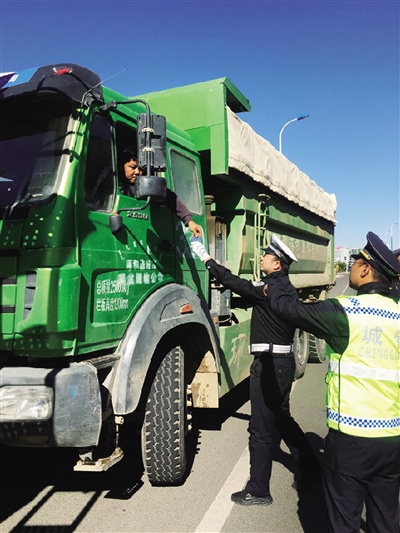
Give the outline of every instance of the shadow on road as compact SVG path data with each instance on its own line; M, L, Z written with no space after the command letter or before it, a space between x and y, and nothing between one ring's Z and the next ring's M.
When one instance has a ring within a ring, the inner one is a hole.
M49 489L34 507L12 531L14 533L33 533L33 529L25 525L34 512L38 512L38 507L43 506L55 492L71 492L94 493L88 504L71 525L61 530L65 533L75 530L77 525L89 511L101 494L106 491L105 498L128 499L143 485L142 477L144 472L140 449L140 436L132 424L127 424L121 432L120 444L125 453L123 460L108 471L99 473L74 472L73 468L78 458L76 450L64 448L17 448L0 445L1 493L0 523L5 520L14 513L31 502L47 488ZM48 530L42 527L41 533Z
M307 492L299 493L298 508L298 514L304 533L328 533L328 529L325 504L322 486L318 491L317 489Z
M218 410L214 408L206 409L193 409L193 429L188 435L186 444L187 448L187 463L186 476L182 483L184 483L192 469L193 464L196 456L200 450L201 430L221 430L222 426L227 419L231 418L241 418L249 421L251 416L237 412L243 405L249 401L249 377L240 384L220 399Z
M303 528L304 533L328 533L327 517L323 489L322 485L307 491L300 491L298 494L298 514L300 522ZM323 456L324 440L319 435L311 432L307 432L306 436L310 443L317 458L320 464Z
M2 504L0 510L0 523L41 495L41 497L11 533L34 533L33 528L26 525L30 517L57 492L72 492L93 493L93 496L71 525L58 529L57 533L67 533L74 530L102 494L107 493L102 497L117 499L130 499L143 485L144 468L141 457L140 430L132 423L127 423L120 427L120 445L125 454L123 460L106 472L98 473L74 472L73 468L78 458L77 450L65 448L22 448L0 445L0 487ZM187 472L191 471L194 460L199 450L199 437L201 429L221 429L222 424L230 417L242 417L248 420L249 416L235 412L249 400L249 383L248 379L221 399L220 409L195 409L193 415L194 430L187 437ZM41 533L50 533L55 529L42 527Z

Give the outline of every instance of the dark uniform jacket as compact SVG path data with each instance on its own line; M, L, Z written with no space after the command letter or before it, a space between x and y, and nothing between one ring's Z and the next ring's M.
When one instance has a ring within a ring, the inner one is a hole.
M311 333L318 337L326 340L331 348L337 353L342 354L347 348L349 341L349 323L346 313L339 300L334 298L319 302L302 304L299 299L293 300L292 294L286 294L281 285L277 284L273 280L268 284L267 293L267 298L273 310L283 315L301 329ZM376 282L363 284L359 289L357 295L372 293L377 293L390 298L390 287L384 283Z
M400 279L396 279L392 281L391 288L391 296L395 299L400 299Z
M183 202L179 198L174 192L167 188L167 196L165 201L163 205L169 208L175 215L179 217L182 222L186 225L193 219L191 213ZM135 197L135 185L128 182L124 183L120 183L120 189L121 193L128 196Z
M206 266L210 273L217 281L237 294L245 297L249 307L253 307L251 325L250 340L250 344L261 343L288 345L293 342L295 328L292 324L276 315L272 310L269 302L264 293L265 284L273 279L275 283L282 287L285 292L296 298L297 294L292 284L290 283L288 275L282 271L272 273L265 277L259 282L254 283L248 280L243 279L235 275L228 269L220 265L215 260L211 259L206 262Z

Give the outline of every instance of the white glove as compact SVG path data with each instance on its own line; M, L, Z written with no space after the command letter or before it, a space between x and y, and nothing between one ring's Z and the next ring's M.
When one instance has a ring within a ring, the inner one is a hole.
M190 242L191 240L191 247L193 252L198 256L200 260L205 261L211 258L211 257L198 237L191 237Z

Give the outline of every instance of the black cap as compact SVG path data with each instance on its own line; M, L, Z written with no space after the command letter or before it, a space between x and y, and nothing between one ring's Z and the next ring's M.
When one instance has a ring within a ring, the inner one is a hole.
M351 257L355 259L361 259L370 264L389 279L396 278L400 275L400 262L395 255L384 243L377 235L372 232L368 232L367 236L367 243L364 249L360 249L359 254L352 254Z
M400 248L393 250L393 253L398 259L400 255Z

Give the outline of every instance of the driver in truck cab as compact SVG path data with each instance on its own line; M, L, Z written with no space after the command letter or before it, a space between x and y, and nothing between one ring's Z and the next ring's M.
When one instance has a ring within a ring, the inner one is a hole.
M124 174L126 179L119 183L119 187L122 194L133 197L135 197L135 186L136 176L144 174L140 168L139 169L136 152L130 147L126 147L123 152L123 166ZM202 237L202 228L193 220L192 215L186 206L174 192L167 188L167 196L165 204L190 230L194 236Z

